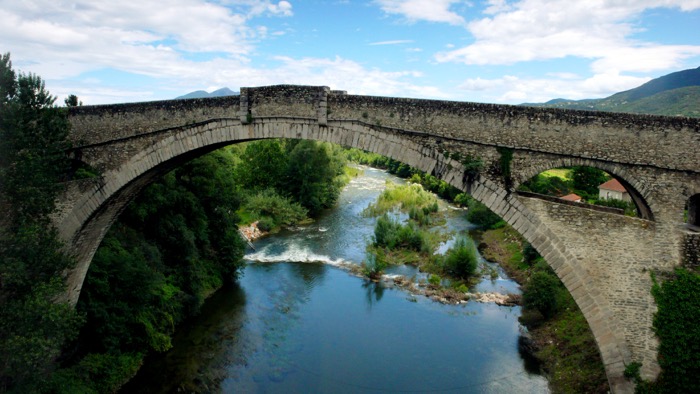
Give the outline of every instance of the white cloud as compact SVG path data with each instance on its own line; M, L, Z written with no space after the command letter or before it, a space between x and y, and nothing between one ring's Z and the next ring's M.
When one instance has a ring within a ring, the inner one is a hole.
M463 25L465 21L462 16L450 10L453 4L461 3L461 0L375 0L383 11L389 14L397 14L403 16L410 22L423 21L448 23L454 25Z
M501 78L489 79L475 78L465 80L458 88L465 91L482 92L489 92L491 101L517 104L525 102L545 102L555 98L563 98L577 100L581 99L606 97L615 93L631 89L647 82L650 78L626 76L612 72L597 74L589 78L581 78L569 73L565 73L551 78L523 78L507 75Z
M209 61L199 62L181 60L172 63L166 62L158 65L158 84L166 87L166 91L172 93L165 97L155 95L151 90L125 89L108 86L110 81L102 81L97 86L93 83L68 83L57 81L48 88L61 99L68 94L77 94L85 104L96 104L172 98L187 92L200 89L204 86L217 87L228 87L235 90L242 86L262 86L278 84L288 84L323 85L340 90L346 90L352 94L433 98L451 98L448 94L433 86L422 85L414 80L423 76L418 71L385 71L375 68L369 68L357 62L339 57L331 58L296 58L279 56L274 58L278 65L267 67L255 67L241 60L217 58Z
M471 65L507 65L521 62L562 58L570 56L594 60L593 67L595 72L649 71L678 67L684 59L700 54L700 46L684 45L667 45L639 42L630 38L639 28L632 22L645 10L662 7L677 8L686 11L700 9L700 0L645 0L623 1L587 0L523 0L509 4L504 1L492 0L486 10L491 16L469 22L467 27L476 41L465 47L438 53L435 58L439 62L458 62Z
M109 0L77 0L66 4L50 0L4 2L0 12L0 41L11 52L16 65L29 65L22 70L39 73L46 79L59 79L78 75L86 71L112 68L138 74L156 76L178 67L177 63L188 57L204 54L235 59L243 62L253 49L256 42L267 35L267 27L251 25L251 18L260 15L286 16L293 15L290 2L234 0L223 3L215 3L202 0L175 0L165 7L161 1L151 0L117 2Z

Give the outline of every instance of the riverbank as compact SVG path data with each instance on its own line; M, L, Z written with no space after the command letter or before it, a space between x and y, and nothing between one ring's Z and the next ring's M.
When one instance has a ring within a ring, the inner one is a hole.
M541 362L541 366L550 381L550 387L553 393L608 393L609 388L601 358L596 344L587 322L571 296L567 292L565 297L561 297L559 311L547 320L537 311L528 310L525 306L520 321L530 332L521 343L521 348L530 353ZM509 276L518 282L521 286L525 286L536 265L525 263L523 255L524 240L516 231L508 226L497 229L474 232L473 236L479 245L479 250L486 259L500 264Z

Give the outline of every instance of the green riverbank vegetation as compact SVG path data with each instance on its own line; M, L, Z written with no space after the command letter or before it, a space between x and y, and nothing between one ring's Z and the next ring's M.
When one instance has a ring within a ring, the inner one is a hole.
M60 392L113 392L133 376L148 353L167 351L171 346L171 338L177 326L187 318L197 314L205 299L221 286L234 281L242 271L244 246L238 231L238 224L258 220L261 228L266 231L300 222L334 204L347 178L344 171L345 161L338 147L312 141L264 140L221 149L191 161L148 186L127 208L110 230L95 255L78 304L78 310L87 318L64 369L55 374L54 390Z
M510 226L505 225L498 228L483 229L473 234L479 242L479 248L486 259L500 264L510 276L523 286L521 324L528 328L529 334L521 342L521 347L538 359L550 382L550 387L554 393L605 393L609 391L605 372L596 343L586 320L567 290L543 258Z
M444 212L440 211L438 201L435 195L423 189L422 184L414 183L399 186L390 182L377 199L364 210L363 214L372 217L377 217L373 236L367 247L367 258L363 266L363 273L371 279L377 279L383 270L390 265L411 264L423 271L431 274L431 284L438 287L441 282L440 277L449 277L453 287L466 288L477 272L478 261L476 249L473 242L468 237L459 237L452 248L448 250L444 256L435 253L439 244L451 238L452 234L443 233L434 227L444 224ZM407 215L405 222L401 220L401 214Z
M61 252L63 247L49 219L64 181L74 179L86 170L74 169L67 156L69 125L65 108L59 108L38 76L14 72L8 53L0 57L0 206L6 214L0 222L0 392L33 393L111 393L133 376L149 352L162 352L171 347L171 338L179 323L196 314L207 295L241 275L244 245L237 231L243 215L256 220L267 218L276 226L297 222L334 204L349 175L344 169L345 158L339 147L311 141L260 141L222 149L191 161L160 178L144 189L111 227L96 252L76 308L58 301L66 290L62 273L76 262ZM80 105L76 97L66 105Z

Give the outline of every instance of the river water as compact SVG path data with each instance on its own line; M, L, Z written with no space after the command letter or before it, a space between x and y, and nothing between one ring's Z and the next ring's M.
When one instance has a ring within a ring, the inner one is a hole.
M237 285L221 289L207 301L199 316L179 328L169 352L149 357L139 373L122 391L130 393L210 392L241 393L417 393L443 392L466 393L548 393L547 381L518 351L517 343L521 328L517 320L521 308L473 302L459 305L444 305L399 289L366 281L338 267L348 263L360 263L364 258L365 244L372 234L375 219L362 217L361 211L379 195L388 179L396 183L403 181L378 170L364 167L364 174L351 182L340 196L338 205L309 226L283 231L255 242L256 251L249 250L244 274ZM474 291L519 292L518 286L497 268L498 278L485 277ZM449 216L444 231L462 232L471 228L463 213L444 204ZM411 267L395 267L390 272L420 279L421 274Z

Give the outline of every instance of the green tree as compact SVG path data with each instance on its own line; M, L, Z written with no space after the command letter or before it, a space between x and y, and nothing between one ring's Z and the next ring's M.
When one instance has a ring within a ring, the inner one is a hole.
M219 150L189 162L164 176L147 187L126 209L109 231L96 253L85 281L77 308L88 317L80 335L78 353L86 356L70 362L53 384L73 388L79 392L84 387L118 387L148 352L167 350L171 345L171 337L177 324L197 311L206 296L226 282L234 280L242 267L243 242L238 234L236 212L240 203L233 169L235 160L229 150Z
M339 147L333 147L329 144L305 140L301 140L295 143L289 155L289 162L286 174L286 183L284 189L309 211L310 215L315 215L323 209L331 207L336 202L341 190L342 182L339 178L343 173L345 161Z
M557 310L557 301L559 289L559 280L552 275L544 271L537 271L532 274L523 292L523 302L526 307L539 310L546 318L553 316Z
M278 189L285 183L285 179L288 164L282 141L280 140L273 139L258 141L247 144L244 152L241 156L241 161L236 168L236 173L240 183L243 188L257 190L262 190L271 188Z
M572 168L572 172L571 172L573 188L580 194L587 199L595 198L599 193L598 186L611 178L603 171L596 168L584 166L577 166Z
M83 105L82 101L80 101L76 95L72 94L70 94L64 101L65 105L68 107L72 107L81 106Z
M69 126L64 112L54 106L55 98L49 94L41 78L32 74L15 74L8 54L0 56L0 187L0 203L6 215L3 219L0 239L0 391L11 390L26 392L36 391L50 376L56 365L55 361L65 343L75 337L81 319L69 305L55 301L65 290L61 272L75 264L73 260L61 252L62 245L51 225L49 214L55 210L54 202L59 190L59 183L69 165L65 152L69 145L67 141Z
M456 241L454 245L446 254L444 260L444 266L446 271L452 275L461 278L467 278L475 274L478 263L476 247L470 238L460 237Z
M504 223L501 218L482 203L472 198L468 203L467 220L485 229L496 228L500 223Z

